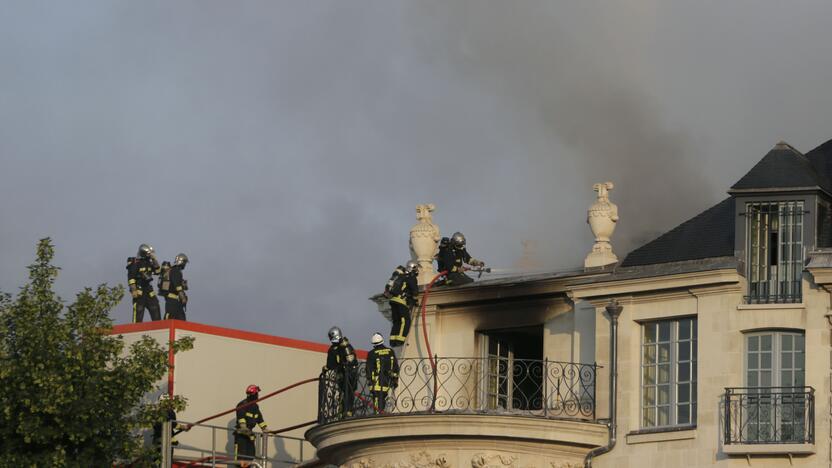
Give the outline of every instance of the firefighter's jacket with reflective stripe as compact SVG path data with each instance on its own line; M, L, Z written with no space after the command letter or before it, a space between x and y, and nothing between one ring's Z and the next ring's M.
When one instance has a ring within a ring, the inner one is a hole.
M390 301L397 302L406 306L411 307L416 304L416 297L418 297L418 288L416 271L412 272L413 273L399 275L395 279L390 289Z
M347 338L342 338L340 342L336 344L332 344L329 349L327 355L327 362L326 367L330 370L343 370L346 368L355 368L358 364L354 348L352 347Z
M181 302L187 302L187 297L184 292L187 288L187 284L183 278L181 266L171 266L169 273L169 281L170 285L166 297L178 300Z
M462 272L464 264L468 264L472 258L465 248L452 248L448 249L450 254L451 258L446 258L446 265L449 265L449 272Z
M371 391L389 391L391 387L397 387L399 367L396 357L392 349L386 347L382 344L375 347L368 354L366 365L366 377L369 382Z
M247 406L242 406L249 402L249 399L244 399L237 404L236 411L236 429L240 429L244 423L248 429L254 429L258 424L262 430L266 430L267 426L260 411L258 404L254 403ZM252 440L254 440L255 436L252 433L247 436Z
M131 257L128 261L127 268L128 280L128 284L131 290L136 289L143 293L153 293L153 288L152 283L153 275L158 275L161 270L160 264L148 258L135 258Z

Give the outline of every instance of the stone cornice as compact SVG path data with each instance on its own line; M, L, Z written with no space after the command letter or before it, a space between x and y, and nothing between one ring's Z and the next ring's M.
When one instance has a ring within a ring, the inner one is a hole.
M306 432L306 437L317 449L320 456L326 458L326 453L338 449L343 446L372 444L395 440L410 441L429 439L475 439L510 440L561 444L566 446L596 447L606 444L608 432L605 425L585 421L561 420L505 415L449 414L421 414L417 415L388 416L354 419L314 427Z
M676 289L682 289L689 290L695 287L737 283L742 279L735 269L730 268L677 274L670 275L639 278L571 286L567 294L575 301L580 300L587 300L594 297L607 297Z
M812 276L815 283L819 285L824 285L824 286L832 284L832 268L827 268L823 267L815 268L810 267L806 269Z

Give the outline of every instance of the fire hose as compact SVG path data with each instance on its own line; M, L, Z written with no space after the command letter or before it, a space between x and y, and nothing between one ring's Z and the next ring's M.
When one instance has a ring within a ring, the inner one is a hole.
M272 392L262 397L234 408L215 414L186 425L184 429L179 430L174 434L189 430L195 425L204 423L211 420L237 411L238 409L245 408L252 405L299 386L309 383L318 382L319 378L312 378L300 381Z
M422 298L421 305L421 319L423 336L427 352L433 373L436 374L436 361L431 349L426 326L426 308L430 291L436 282L442 277L447 275L449 271L442 271L432 278L430 282L425 287ZM482 273L490 273L492 268L485 268L481 267L476 269L479 273L478 278L482 276ZM434 379L434 395L436 395L438 383L436 379ZM474 270L470 268L465 268L465 270Z

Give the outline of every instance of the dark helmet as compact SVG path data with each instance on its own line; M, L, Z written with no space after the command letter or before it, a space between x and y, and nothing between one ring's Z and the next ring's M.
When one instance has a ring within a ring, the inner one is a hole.
M409 260L406 264L405 266L405 270L407 273L411 273L417 271L419 267L418 263L417 262L413 260Z
M189 261L187 255L183 253L179 253L179 254L175 256L174 262L174 266L180 266L184 268L185 266L188 262Z
M137 256L141 258L145 258L153 254L155 252L154 251L153 247L147 244L141 244L138 249L138 251Z
M465 236L460 232L455 232L451 238L451 241L455 248L461 248L465 247L466 241Z
M339 327L335 326L333 326L328 332L328 336L331 343L339 343L342 338L342 333Z

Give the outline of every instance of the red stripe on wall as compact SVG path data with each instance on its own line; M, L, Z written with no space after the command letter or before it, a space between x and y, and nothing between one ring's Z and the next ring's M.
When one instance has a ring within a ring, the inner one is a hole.
M174 320L164 320L162 321L116 325L113 327L112 334L119 334L166 329L190 331L254 342L324 353L328 351L330 345L258 333L202 324L194 322ZM360 359L366 359L367 351L363 350L355 350Z
M169 341L168 362L169 366L168 377L168 393L171 398L173 398L174 392L174 379L175 357L173 346L176 336L175 320L168 320L169 324Z

